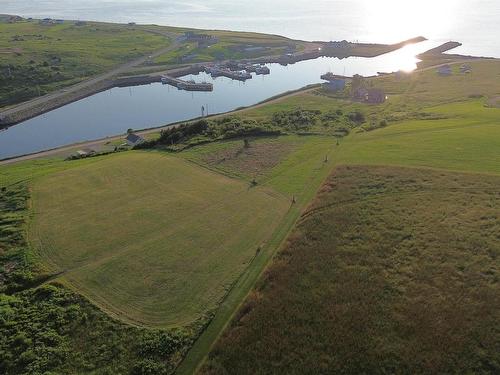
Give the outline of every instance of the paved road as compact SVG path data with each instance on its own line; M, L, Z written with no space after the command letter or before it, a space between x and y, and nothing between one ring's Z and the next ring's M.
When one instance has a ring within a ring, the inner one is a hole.
M81 82L74 85L54 92L11 107L10 108L0 112L0 117L6 117L17 112L29 109L33 107L53 100L95 85L98 83L111 78L122 73L126 72L134 67L142 64L151 58L154 58L171 51L175 49L179 46L179 42L176 39L178 35L165 32L165 33L149 30L145 30L147 31L165 36L171 38L173 41L171 45L156 51L148 55L128 62L115 68L112 70L102 74Z

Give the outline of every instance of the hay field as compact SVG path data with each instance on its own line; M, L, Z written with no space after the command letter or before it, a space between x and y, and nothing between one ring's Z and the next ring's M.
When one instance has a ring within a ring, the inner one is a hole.
M250 188L247 183L219 175L180 159L159 154L134 152L105 158L98 162L80 166L37 179L33 187L33 220L30 226L30 239L42 261L53 272L61 272L60 279L114 316L131 323L157 327L167 327L191 324L214 309L285 215L290 205L289 200L267 188Z

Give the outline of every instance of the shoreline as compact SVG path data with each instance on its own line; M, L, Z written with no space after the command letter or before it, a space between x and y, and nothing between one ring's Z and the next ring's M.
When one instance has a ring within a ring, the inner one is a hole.
M139 75L129 72L143 61L144 57L129 62L99 76L93 77L69 87L7 108L0 113L0 131L61 107L84 99L98 93L118 87L129 87L149 84L161 81L162 75L168 75L172 77L180 77L201 72L203 62L167 69L157 70ZM358 57L371 58L396 51L408 45L419 43L428 40L423 37L416 37L395 44L353 43L345 41L339 42L311 42L303 51L288 55L274 56L242 59L235 61L250 64L277 64L286 65L308 60L324 57L341 58L346 57ZM91 140L78 142L25 154L8 157L0 159L0 166L23 160L28 160L59 153L79 147L90 147L122 138L124 134L117 134ZM296 90L284 92L249 106L236 108L230 111L211 115L209 117L225 115L257 106L305 90L313 84ZM462 45L457 42L447 42L417 56L423 59L439 56L448 56L445 52ZM137 134L143 135L151 133L186 122L201 118L197 117L149 128L137 130ZM175 43L167 48L157 51L152 55L158 55L177 47L179 43ZM455 58L460 55L448 55ZM472 58L467 55L462 58Z
M108 142L124 139L127 133L122 133L101 138L68 144L48 149L0 159L0 166L13 164L19 162L53 156L58 156L58 154L78 148L87 148L104 145ZM316 88L321 84L312 84L295 90L287 91L281 94L276 95L249 106L239 107L229 111L218 113L203 117L197 117L162 125L156 127L134 130L134 133L142 136L155 133L165 129L177 126L184 123L199 120L203 118L210 119L246 111L257 107L311 90Z
M132 61L99 76L93 77L63 89L0 110L0 129L8 128L19 124L30 119L93 95L117 87L125 87L151 83L160 81L163 73L175 77L201 72L201 63L193 63L186 67L169 69L141 75L120 76L140 64L146 57ZM293 64L303 61L326 57L338 58L357 57L372 58L398 50L407 45L419 43L427 39L420 36L394 44L358 43L346 42L308 42L308 48L292 55L268 56L256 58L241 59L236 61L255 64L269 64L276 63L284 65ZM156 52L150 56L157 56L177 47L178 43L173 43L174 45ZM336 43L343 43L343 47L331 47Z

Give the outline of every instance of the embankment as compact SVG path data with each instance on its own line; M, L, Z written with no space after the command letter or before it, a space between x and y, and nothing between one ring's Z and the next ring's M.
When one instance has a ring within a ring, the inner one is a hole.
M86 86L76 91L69 91L64 95L59 95L52 97L48 95L46 100L38 102L30 106L23 105L18 111L10 110L8 115L3 116L0 111L0 129L9 127L37 116L101 92L116 87L122 87L142 85L161 81L161 73L156 74L116 78L103 80L91 85ZM173 77L178 77L190 74L198 73L201 69L197 66L189 67L168 71L168 74Z

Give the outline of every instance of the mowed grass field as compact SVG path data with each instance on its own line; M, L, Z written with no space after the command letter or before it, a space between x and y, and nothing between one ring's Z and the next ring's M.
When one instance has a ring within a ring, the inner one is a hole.
M83 165L36 179L33 185L33 220L30 226L30 240L41 260L53 272L61 272L59 279L85 296L112 315L126 322L154 327L167 327L188 325L210 313L249 264L283 218L290 206L290 201L281 194L264 187L250 188L248 183L217 174L181 159L157 153L133 152L104 158L98 162Z
M500 177L392 167L356 167L338 167L324 185L313 204L304 214L285 246L237 314L231 325L213 349L201 374L263 374L280 373L295 374L478 373L491 374L500 372L500 283Z

